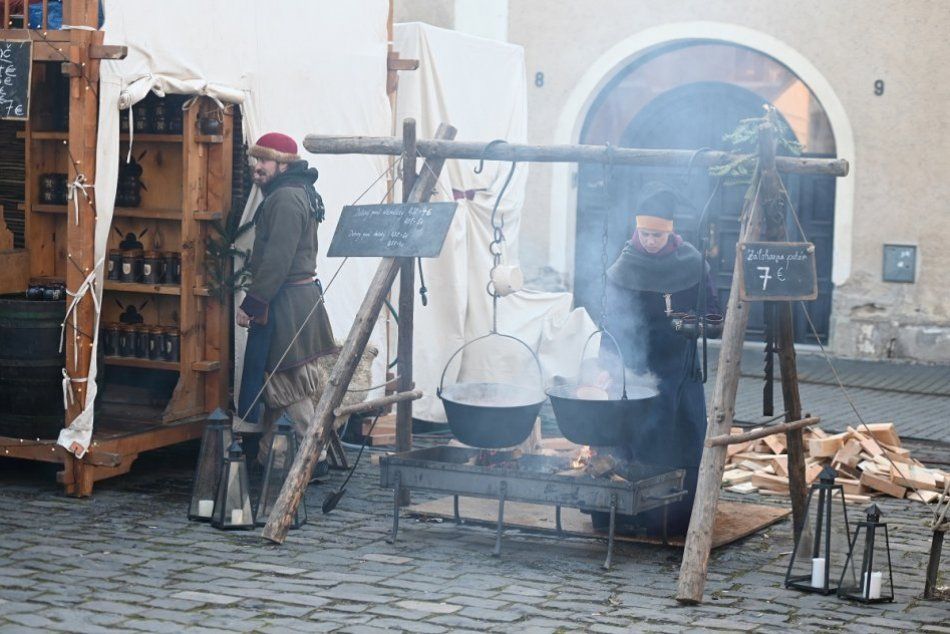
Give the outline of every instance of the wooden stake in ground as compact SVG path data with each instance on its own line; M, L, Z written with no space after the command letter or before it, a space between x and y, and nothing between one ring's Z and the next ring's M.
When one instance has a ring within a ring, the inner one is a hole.
M399 391L409 391L413 383L413 369L412 365L413 347L414 301L414 274L415 260L411 258L401 258L399 277L400 281L399 300L397 356L398 361L397 368ZM416 122L412 119L405 119L403 127L403 147L402 180L403 202L408 202L416 179ZM402 401L397 404L396 423L396 452L410 451L412 445L412 401ZM410 494L408 488L402 487L399 493L399 503L403 506L410 505Z
M396 258L382 258L329 378L327 387L317 405L314 418L310 423L288 475L262 533L264 538L280 544L285 540L290 524L308 484L320 453L325 445L329 430L335 420L334 411L340 404L378 317L383 302L393 283L402 263ZM423 167L422 173L416 181L407 202L425 202L429 200L445 159L428 159ZM435 138L446 140L454 139L456 129L442 123Z
M727 454L726 445L704 448L699 469L697 485L690 523L685 543L676 599L683 604L701 603L705 583L716 511ZM740 365L750 306L748 302L740 300L738 283L731 288L727 307L712 407L708 415L707 438L730 434L734 416L734 408L740 373ZM778 177L775 171L773 142L770 138L760 146L759 165L751 186L743 214L744 226L740 234L740 242L758 239L763 206L760 189L765 179ZM733 280L740 280L742 262L740 257L736 257Z

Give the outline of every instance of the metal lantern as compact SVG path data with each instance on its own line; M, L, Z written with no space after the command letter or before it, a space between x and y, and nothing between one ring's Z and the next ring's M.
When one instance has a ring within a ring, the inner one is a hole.
M836 592L834 581L840 579L850 546L850 535L843 486L834 484L837 472L827 465L819 475L819 481L811 487L806 504L806 511L785 578L785 587L827 595ZM840 515L836 514L840 502Z
M866 603L892 602L894 597L893 592L893 581L887 524L880 521L881 513L878 507L872 504L866 511L866 520L858 522L844 570L838 585L837 593L839 597ZM856 556L861 557L860 568L856 567ZM883 544L879 538L883 528ZM883 567L886 560L886 572Z
M212 524L215 528L226 529L251 529L255 525L251 504L247 466L245 456L239 440L235 437L232 442L223 461L219 485L215 503Z
M232 443L232 434L230 418L222 409L218 408L209 416L207 424L204 429L192 487L188 516L189 520L211 521L221 475L221 467L227 447Z
M266 524L269 515L288 475L290 468L294 461L298 447L293 421L284 413L277 421L271 439L261 493L256 512L256 521L259 526ZM294 515L290 528L295 529L307 523L306 502L302 499Z

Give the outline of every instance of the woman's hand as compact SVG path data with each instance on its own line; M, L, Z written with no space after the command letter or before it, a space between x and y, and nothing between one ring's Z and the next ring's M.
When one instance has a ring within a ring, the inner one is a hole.
M253 320L253 318L242 310L241 308L237 308L236 322L239 327L248 328Z

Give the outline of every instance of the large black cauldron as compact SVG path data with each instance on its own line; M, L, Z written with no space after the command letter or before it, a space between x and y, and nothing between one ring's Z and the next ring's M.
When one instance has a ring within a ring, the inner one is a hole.
M450 429L458 440L470 446L488 449L496 449L514 446L525 440L530 434L545 399L544 392L539 388L531 388L510 384L490 382L462 382L443 387L446 372L453 359L468 345L492 336L507 338L516 341L528 350L535 362L539 376L539 387L542 379L540 363L533 350L522 341L509 335L492 332L463 345L452 355L444 368L437 393L443 403Z
M638 423L648 415L652 403L658 394L656 390L643 386L633 386L626 388L626 395L619 398L609 398L605 400L577 398L577 384L572 383L553 387L547 390L559 429L565 438L577 444L599 446L615 446L627 444L633 439Z

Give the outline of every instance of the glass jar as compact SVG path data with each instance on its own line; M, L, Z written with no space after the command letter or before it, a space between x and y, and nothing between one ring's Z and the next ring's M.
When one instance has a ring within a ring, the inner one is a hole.
M165 361L176 362L180 361L180 334L177 328L170 327L165 329L164 336L164 348L162 357Z
M137 358L144 359L148 358L149 338L149 327L145 325L140 324L133 327L134 339L134 356Z
M164 282L167 284L181 284L181 257L180 253L174 252L166 252L164 255L165 264L164 271Z
M162 354L164 343L165 328L158 326L155 326L148 328L148 358L151 360L157 360L162 358Z
M147 251L143 253L142 276L143 283L157 285L163 283L163 274L164 260L161 253L156 251Z
M134 332L134 326L127 324L122 324L118 326L118 334L116 352L119 357L135 357Z
M135 283L140 281L143 266L142 257L143 251L138 249L127 250L122 252L122 264L119 276L120 281L127 283Z

